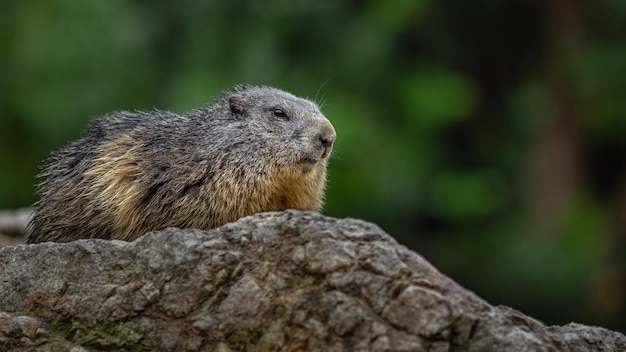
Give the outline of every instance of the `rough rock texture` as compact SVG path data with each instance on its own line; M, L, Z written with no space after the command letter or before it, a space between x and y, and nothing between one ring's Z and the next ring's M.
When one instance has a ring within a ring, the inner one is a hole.
M572 324L561 327L548 327L510 308L492 306L443 275L421 257L398 243L373 224L351 219L340 220L305 212L289 211L254 215L211 231L170 229L145 235L133 243L98 240L82 240L65 244L48 243L0 248L0 350L129 350L301 351L622 351L626 350L626 336L605 329Z

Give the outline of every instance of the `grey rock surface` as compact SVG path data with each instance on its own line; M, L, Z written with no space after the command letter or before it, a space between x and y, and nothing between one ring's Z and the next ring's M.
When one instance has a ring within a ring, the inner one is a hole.
M420 256L401 245L375 225L359 220L330 218L309 212L287 211L258 214L210 231L170 229L146 235L134 242L82 240L64 244L48 243L0 248L0 350L83 351L115 350L128 351L176 350L187 351L597 351L626 351L626 336L605 329L574 324L549 327L508 307L494 307L445 276Z

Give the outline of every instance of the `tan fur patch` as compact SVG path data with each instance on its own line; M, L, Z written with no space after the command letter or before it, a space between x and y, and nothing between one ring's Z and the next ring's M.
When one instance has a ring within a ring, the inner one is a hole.
M142 164L139 151L147 146L131 136L125 135L119 138L101 145L98 150L100 155L94 159L94 166L84 174L93 180L90 192L94 199L99 199L102 207L114 217L113 222L116 226L116 239L131 240L141 235L138 231L140 217L138 208L141 197L139 187L135 182L142 172Z
M272 204L269 206L274 210L278 210L293 209L319 211L322 206L322 200L325 188L326 168L317 166L303 173L301 168L297 167L289 168L277 172L277 178L279 178L275 184L278 188L272 198Z

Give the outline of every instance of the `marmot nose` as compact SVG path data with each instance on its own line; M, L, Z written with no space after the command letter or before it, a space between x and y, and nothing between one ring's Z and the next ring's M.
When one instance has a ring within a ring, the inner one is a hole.
M319 139L320 142L323 147L331 147L334 141L334 138L331 136L320 136Z
M332 125L328 124L328 125L324 127L317 137L319 144L322 148L323 152L321 157L324 158L328 157L332 149L333 144L336 139L336 133Z
M317 139L323 148L330 148L333 144L336 139L336 133L334 129L330 123L328 123L322 127L317 137Z

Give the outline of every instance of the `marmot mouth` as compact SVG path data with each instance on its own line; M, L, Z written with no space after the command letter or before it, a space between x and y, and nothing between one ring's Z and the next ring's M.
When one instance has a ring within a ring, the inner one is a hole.
M301 161L303 164L312 165L316 164L321 161L325 159L330 155L332 148L328 147L324 147L322 152L320 153L322 154L311 153L308 155L302 158Z
M328 146L325 146L324 149L323 153L321 157L321 159L323 159L327 158L330 154L332 150L332 147Z
M301 159L301 163L307 165L312 165L316 164L319 160L320 159L316 159L318 160L308 157Z

